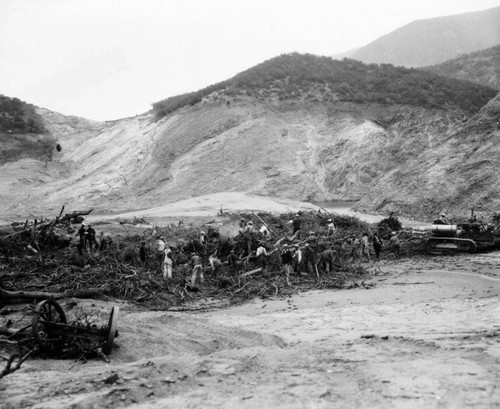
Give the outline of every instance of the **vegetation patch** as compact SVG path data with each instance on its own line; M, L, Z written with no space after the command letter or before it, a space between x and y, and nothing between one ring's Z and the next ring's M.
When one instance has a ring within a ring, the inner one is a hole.
M401 67L396 67L390 64L366 64L352 59L335 60L329 57L324 57L307 54L292 53L282 55L266 61L241 73L230 79L210 86L198 91L168 98L153 104L153 109L160 118L182 107L199 103L206 97L215 92L224 93L230 98L249 95L261 100L302 101L319 101L323 102L346 101L361 103L375 102L385 104L404 104L445 109L451 107L458 107L471 114L475 113L497 93L494 89L464 81L443 77L429 72Z

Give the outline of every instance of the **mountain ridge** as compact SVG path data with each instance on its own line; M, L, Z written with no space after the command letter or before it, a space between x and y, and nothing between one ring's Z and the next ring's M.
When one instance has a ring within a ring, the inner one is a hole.
M444 62L437 65L422 67L421 69L440 75L452 78L470 81L479 84L500 90L500 43L499 45L467 54L458 57Z
M349 51L345 54L351 58L367 63L388 63L398 66L419 67L437 64L464 54L491 47L500 43L500 6L484 10L448 16L417 20L384 35L364 46L360 47L353 52Z

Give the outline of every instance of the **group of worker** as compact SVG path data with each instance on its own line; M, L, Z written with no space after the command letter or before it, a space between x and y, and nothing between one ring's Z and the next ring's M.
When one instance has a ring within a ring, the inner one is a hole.
M209 268L213 276L217 276L224 265L228 266L227 271L231 274L235 275L242 270L245 264L249 261L253 262L265 272L268 265L270 256L275 252L279 252L279 257L287 283L290 283L290 278L293 273L302 275L311 274L328 274L336 268L340 268L348 262L366 261L372 263L371 246L377 259L379 259L382 246L382 240L376 232L370 236L365 232L358 236L354 235L342 240L336 240L335 236L336 228L332 219L327 219L327 233L320 237L314 232L309 232L309 237L304 237L302 226L302 218L299 212L288 222L291 226L290 236L287 237L288 244L270 244L271 232L268 226L263 222L258 229L251 220L239 219L239 236L243 246L239 255L232 249L223 263L216 255L209 255L208 260ZM191 252L189 260L184 266L191 271L190 285L195 286L197 282L204 283L204 273L203 260L207 255L205 250L208 239L206 233L201 230L196 241L195 251ZM157 271L162 274L165 280L171 279L174 261L172 249L167 243L163 236L157 236L154 249ZM389 241L389 246L395 257L400 258L400 244L397 232L393 232ZM145 266L149 251L146 242L142 242L139 251L140 260ZM256 242L258 243L256 250L253 250Z
M87 227L84 223L82 223L76 234L79 238L79 243L77 247L79 253L82 254L88 248L90 251L94 249L96 250L100 247L96 239L96 232L90 223Z

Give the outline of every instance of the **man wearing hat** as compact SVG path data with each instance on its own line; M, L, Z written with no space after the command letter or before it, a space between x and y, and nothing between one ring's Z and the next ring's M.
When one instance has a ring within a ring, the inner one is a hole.
M390 239L389 244L392 248L395 258L400 258L400 242L397 233L393 231L391 234L391 238Z
M193 268L191 280L191 285L194 287L196 284L196 279L199 274L200 279L200 283L203 284L204 280L203 270L202 265L201 257L199 256L194 252L192 254L191 261Z
M161 273L163 269L163 265L165 252L166 243L163 236L158 235L156 238L155 249L157 264L157 271Z

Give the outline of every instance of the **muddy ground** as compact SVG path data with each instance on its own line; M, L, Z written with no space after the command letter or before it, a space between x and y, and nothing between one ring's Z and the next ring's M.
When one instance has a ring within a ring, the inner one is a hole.
M488 254L430 257L383 261L373 266L373 277L367 285L347 290L306 292L286 299L257 300L224 310L211 308L213 300L199 299L192 311L144 311L135 305L91 300L65 300L66 308L73 310L75 302L85 309L106 315L114 304L120 305L118 348L112 352L110 364L98 359L88 361L31 359L25 362L20 370L0 380L0 404L1 408L278 408L348 408L359 407L382 408L491 408L500 406L500 251Z

